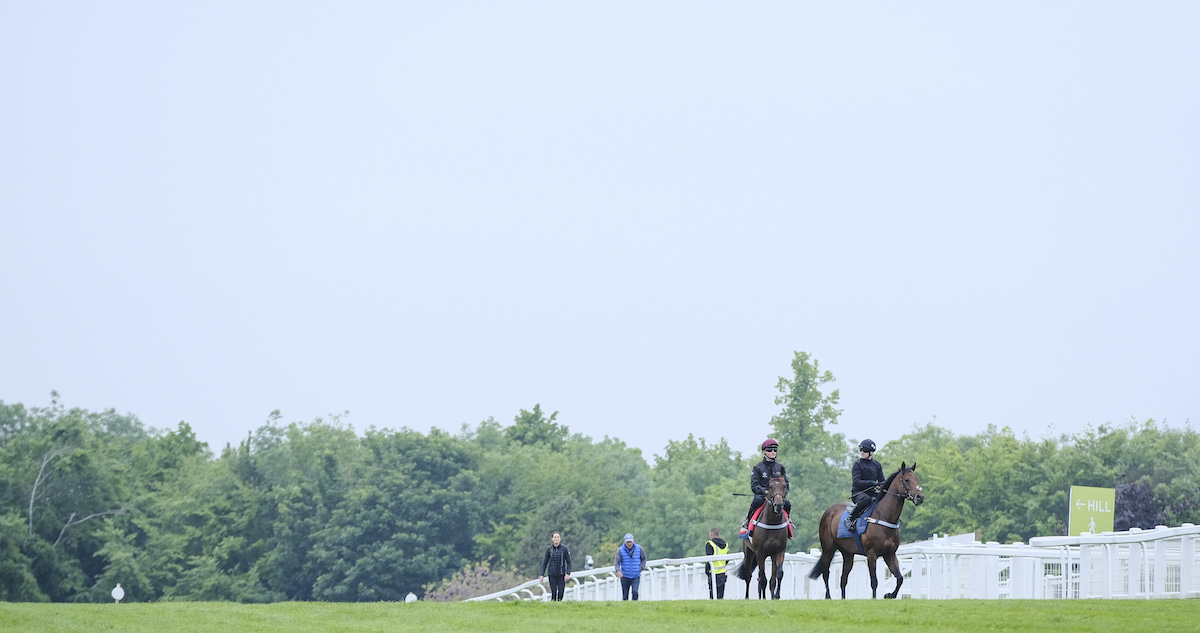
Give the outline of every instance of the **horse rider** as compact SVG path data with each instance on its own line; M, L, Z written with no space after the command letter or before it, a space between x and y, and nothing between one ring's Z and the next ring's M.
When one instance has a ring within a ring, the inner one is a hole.
M859 443L860 459L856 460L852 467L852 493L851 500L856 504L845 521L845 525L848 531L854 532L857 519L873 501L883 494L882 485L884 481L883 469L879 462L873 459L873 454L876 450L876 444L871 439L864 439Z
M763 457L762 461L754 466L751 475L751 489L755 495L750 508L738 534L739 538L749 538L749 521L754 512L766 502L766 497L770 480L777 476L782 476L790 491L790 487L784 466L777 462L778 442L768 437L761 445ZM784 503L785 511L790 511L791 503L785 496Z

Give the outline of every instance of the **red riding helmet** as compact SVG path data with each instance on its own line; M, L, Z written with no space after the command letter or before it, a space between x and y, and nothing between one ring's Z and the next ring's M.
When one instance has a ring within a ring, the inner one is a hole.
M769 448L778 448L778 443L775 439L767 438L761 445L761 449L765 450Z

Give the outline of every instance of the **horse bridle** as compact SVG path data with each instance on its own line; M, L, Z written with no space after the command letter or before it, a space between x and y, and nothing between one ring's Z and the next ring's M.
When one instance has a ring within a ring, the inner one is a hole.
M896 496L903 497L911 501L916 502L915 496L908 486L902 472L899 476L901 485L902 485L904 492L903 494L899 493L894 493L888 490L887 494L892 494ZM919 491L922 489L918 483L917 490Z
M769 503L774 507L774 506L778 505L781 509L777 512L782 512L782 508L786 502L786 495L787 493L786 490L784 492L771 495ZM773 499L777 497L779 498L778 504L775 503Z
M776 509L776 513L782 513L782 509L786 501L786 494L782 493L777 493L776 495L772 495L772 500L769 502L773 509ZM773 500L776 498L780 499L777 503ZM778 509L775 507L778 506Z

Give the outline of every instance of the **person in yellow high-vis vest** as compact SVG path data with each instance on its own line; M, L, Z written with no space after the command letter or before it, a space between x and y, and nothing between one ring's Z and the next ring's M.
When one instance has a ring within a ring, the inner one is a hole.
M723 599L727 577L726 572L727 561L722 560L706 564L705 572L708 577L709 595L710 599L714 599L714 577L716 590L715 599ZM710 530L710 538L705 545L705 554L709 556L714 555L724 555L729 553L729 546L720 536L719 529L715 527Z

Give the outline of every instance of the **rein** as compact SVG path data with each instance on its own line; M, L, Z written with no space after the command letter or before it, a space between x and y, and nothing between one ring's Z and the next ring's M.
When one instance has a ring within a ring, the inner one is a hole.
M750 521L754 526L765 529L773 530L780 529L784 529L791 525L791 521L786 521L776 524L767 524L757 520ZM782 507L787 495L785 494L776 493L773 497L779 499L777 504L773 501L765 501L763 511L766 512L766 506L772 506L773 511L776 504ZM780 512L782 518L782 509Z
M885 494L902 497L910 501L916 501L915 497L902 477L899 481L904 490L903 494L898 492L892 492L891 490L885 491ZM917 490L921 490L921 488L918 484Z
M915 496L908 486L903 477L898 480L903 489L903 493L890 491L892 490L885 491L885 495L892 495L915 502ZM865 520L869 523L873 523L898 530L900 521L898 518L895 523L869 517ZM917 491L921 489L918 484Z

